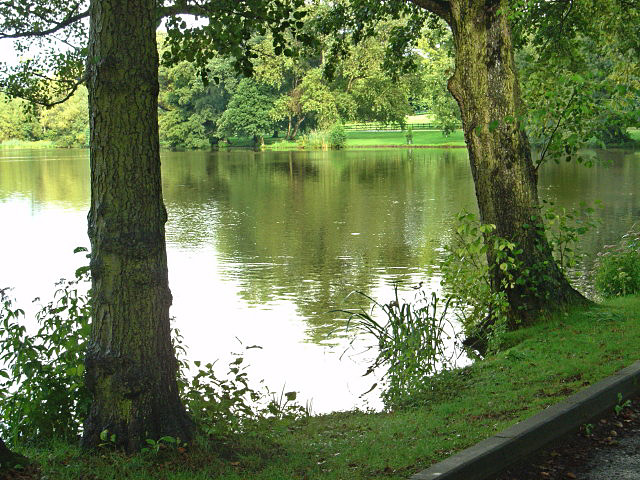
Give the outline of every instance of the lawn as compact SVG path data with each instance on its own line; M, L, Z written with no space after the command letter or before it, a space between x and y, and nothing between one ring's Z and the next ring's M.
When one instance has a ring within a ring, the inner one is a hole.
M352 147L387 146L407 146L406 132L399 131L395 132L377 132L353 131L347 133L347 148ZM443 135L442 131L438 130L426 130L424 131L414 131L412 146L417 147L422 146L445 147L465 147L464 137L461 129L457 130L448 136Z
M75 445L57 444L27 448L22 451L42 464L42 474L51 479L122 479L202 480L214 478L222 480L346 480L403 479L424 468L562 400L571 394L640 359L640 296L616 298L599 306L562 313L541 321L537 325L507 334L501 352L462 369L452 371L425 385L424 393L414 398L415 407L381 413L348 412L271 422L260 430L247 432L226 444L213 444L202 439L184 452L169 448L156 454L125 456L106 449L86 456Z

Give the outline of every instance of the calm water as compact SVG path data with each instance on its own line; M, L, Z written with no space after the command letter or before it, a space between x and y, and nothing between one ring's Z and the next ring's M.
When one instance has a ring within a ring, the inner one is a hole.
M383 300L390 299L395 281L401 283L408 299L411 285L422 281L435 287L438 283L438 260L450 234L452 219L463 208L475 211L475 196L465 150L381 150L338 152L279 152L167 153L163 155L164 194L169 214L167 229L170 283L174 296L172 312L189 348L189 357L209 362L217 359L222 373L231 352L257 344L263 348L246 351L252 378L261 379L273 390L298 390L318 413L364 405L358 395L367 390L372 380L361 378L367 354L357 355L364 345L350 349L344 330L344 316L330 311L361 303L347 294L358 289ZM55 281L62 276L70 277L83 259L72 253L75 246L87 246L86 221L89 199L87 151L64 150L0 150L0 217L2 221L0 286L15 286L14 294L23 305L38 295L49 299ZM611 151L598 153L599 160L593 168L570 164L544 166L541 172L541 195L565 207L578 207L582 201L602 200L604 206L596 212L603 225L584 239L583 246L593 256L604 244L613 242L640 218L640 152Z

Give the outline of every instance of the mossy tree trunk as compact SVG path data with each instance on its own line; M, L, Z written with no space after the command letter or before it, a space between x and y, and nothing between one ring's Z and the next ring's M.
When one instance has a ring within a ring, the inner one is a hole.
M518 322L538 318L541 312L584 301L584 297L572 288L555 262L543 227L533 228L542 224L537 188L537 173L532 162L529 142L520 121L524 113L515 65L511 32L505 12L508 6L508 0L415 0L419 4L444 18L452 29L456 53L454 74L449 81L449 89L460 107L465 139L467 144L481 220L496 226L495 234L516 243L523 253L517 257L521 263L517 275L528 278L527 284L505 289L503 285L504 273L500 268L492 268L492 287L497 290L504 290L508 298L512 327ZM495 261L488 252L490 264Z
M168 284L165 232L166 212L162 198L157 113L158 81L158 60L155 35L155 0L92 0L89 48L87 68L90 110L91 205L89 215L89 228L93 300L93 326L86 359L86 381L93 398L90 412L85 424L83 443L88 448L101 443L100 434L106 430L115 437L117 445L129 451L138 451L147 439L168 435L185 440L191 439L191 424L180 401L176 382L177 366L170 335L169 310L172 299Z

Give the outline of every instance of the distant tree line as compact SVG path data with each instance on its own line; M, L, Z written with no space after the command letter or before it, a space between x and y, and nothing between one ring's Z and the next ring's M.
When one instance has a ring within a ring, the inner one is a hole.
M441 21L424 30L415 50L403 59L403 68L390 75L388 65L389 41L395 29L406 27L406 20L388 20L377 24L375 33L354 46L352 42L337 42L333 36L323 35L321 24L324 4L313 6L304 26L307 36L316 40L308 44L289 39L294 55L275 46L269 34L253 36L250 46L255 71L251 77L242 76L235 67L233 56L215 55L207 64L207 82L192 62L185 60L171 66L160 65L159 124L161 146L171 149L206 149L236 137L251 138L257 143L267 136L293 140L303 133L315 130L327 130L336 123L373 121L404 126L407 115L426 110L435 116L433 122L446 134L460 127L460 110L446 87L454 68L454 47L450 29ZM537 56L534 46L524 43L517 51L517 65L530 119L527 129L533 144L543 149L566 148L567 140L577 148L587 142L593 145L618 145L631 142L626 128L640 125L637 71L628 69L629 62L615 56L610 49L595 48L591 39L580 37L571 44L571 55L561 57L563 64L540 70L537 65L551 60ZM60 147L83 147L88 145L89 126L86 89L82 86L69 101L49 109L27 109L24 101L0 96L0 142L12 139L27 141L50 140ZM169 54L165 34L158 33L160 56ZM544 140L556 126L562 127L548 146ZM625 40L612 35L608 42L620 42ZM617 83L626 87L612 88Z

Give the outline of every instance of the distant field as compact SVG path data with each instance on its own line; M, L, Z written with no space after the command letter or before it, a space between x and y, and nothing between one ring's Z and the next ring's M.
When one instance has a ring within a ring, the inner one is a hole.
M406 146L407 142L405 132L347 132L347 147L378 146ZM444 136L440 130L431 130L427 131L413 131L413 146L465 146L462 130L457 130L448 136Z
M412 123L430 123L434 121L435 117L435 115L431 114L418 114L416 115L411 115L407 117L407 123L411 124Z

